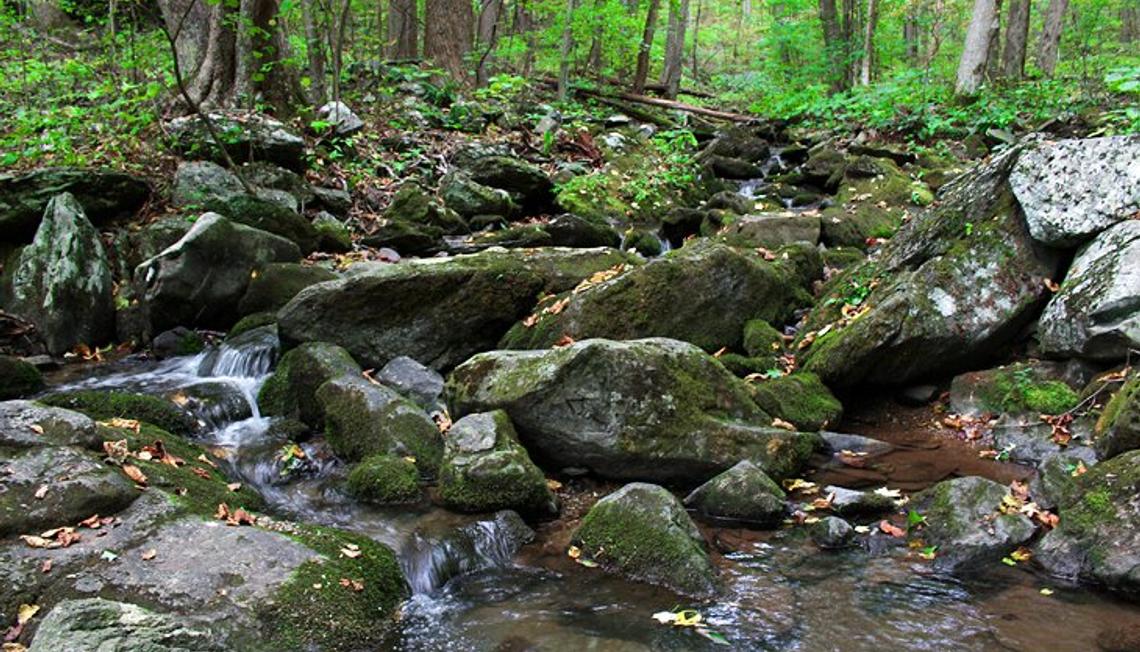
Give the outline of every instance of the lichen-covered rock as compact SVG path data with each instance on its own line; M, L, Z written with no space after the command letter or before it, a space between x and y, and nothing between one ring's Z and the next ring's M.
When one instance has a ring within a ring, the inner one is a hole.
M785 516L785 492L758 466L749 460L743 460L691 492L684 500L684 505L694 510L701 516L717 522L730 522L767 527L779 524Z
M420 475L414 462L404 458L381 454L368 456L352 468L347 478L346 486L350 494L363 501L379 504L395 504L413 502L421 497L419 483Z
M443 443L437 426L423 410L391 389L371 382L356 373L335 378L321 385L315 394L325 416L327 441L337 455L347 461L357 461L376 454L385 454L414 458L416 466L426 475L433 476L437 474L443 454Z
M13 400L0 402L0 447L7 449L21 449L46 445L57 446L70 446L101 451L101 441L94 422L87 416L70 410L48 407L29 401Z
M238 194L226 198L216 199L205 202L205 209L229 217L233 222L279 236L295 243L302 253L306 255L317 250L322 237L311 222L290 207L261 197L244 194Z
M758 247L772 248L795 242L807 242L814 245L819 242L821 230L821 222L819 214L789 212L753 214L746 215L735 221L722 231L731 241Z
M180 616L155 612L133 604L95 598L64 600L50 610L39 625L29 650L33 652L54 652L60 650L130 650L138 652L222 652L227 648L205 629L201 629L189 624Z
M294 263L270 263L254 273L244 295L238 305L238 312L244 316L259 312L276 312L303 289L314 284L337 279L337 274L322 267Z
M201 207L211 200L224 200L245 193L244 186L235 174L218 164L208 161L185 161L180 163L175 173L171 195L172 204L179 207Z
M385 219L391 224L403 224L428 229L436 229L439 233L454 234L468 232L467 224L460 215L429 194L425 189L415 183L406 183L396 193L384 214Z
M631 339L650 337L667 337L689 342L713 352L723 347L740 349L744 324L755 317L779 324L791 317L794 310L810 302L789 261L767 262L756 254L717 244L687 246L642 266L607 274L563 297L553 297L537 308L534 319L516 324L500 343L503 348L548 348L567 335L577 340L590 338Z
M922 537L928 544L938 546L938 553L934 563L936 569L952 572L974 568L983 563L995 561L1030 539L1037 529L1027 517L1019 513L1006 514L1000 511L1003 499L1010 492L1007 488L988 479L972 476L943 481L915 496L915 508L926 517Z
M389 361L375 376L378 381L396 390L425 409L432 409L441 405L444 387L444 379L439 373L406 356L399 356Z
M407 355L436 370L450 369L477 352L492 349L502 334L531 309L540 293L566 290L594 273L626 260L622 253L610 250L547 249L543 250L490 250L473 255L401 261L397 264L366 264L353 267L346 278L306 288L280 311L279 324L282 340L286 345L309 341L328 341L343 345L362 364L379 368L396 356Z
M98 169L64 168L44 168L20 176L0 175L0 240L18 243L28 242L36 231L50 201L62 193L71 193L90 221L101 225L112 219L132 215L145 203L150 194L150 188L144 180L123 172Z
M325 211L321 211L312 219L312 225L319 237L318 247L319 251L337 252L335 253L352 251L352 233L347 225L331 214Z
M110 340L114 333L113 281L106 253L97 232L74 197L65 193L55 197L48 203L33 242L22 250L15 272L12 277L13 310L35 323L50 353L59 355L82 343L94 347Z
M300 252L295 244L281 237L234 222L216 213L207 213L198 218L193 227L175 244L139 266L135 272L136 281L143 286L152 333L178 326L200 326L223 329L230 327L237 318L236 307L247 289L253 271L273 262L297 262L300 258Z
M1007 183L1008 171L1016 157L1016 149L958 179L944 190L943 200L937 207L914 218L886 245L879 256L846 271L820 299L801 333L801 343L810 335L815 341L800 354L803 369L817 373L829 387L848 387L861 383L899 384L976 365L995 354L997 348L1011 340L1033 317L1048 293L1042 278L1052 278L1056 268L1055 255L1033 245ZM848 311L867 309L863 315L844 317L841 313L845 305Z
M464 173L452 173L442 178L440 194L446 206L465 218L469 218L479 215L494 215L506 217L518 210L510 195L504 190L489 187L474 181Z
M1050 246L1067 247L1079 244L1117 223L1127 219L1140 209L1140 136L1116 136L1097 138L1036 142L1021 155L1010 176L1010 184L1025 214L1030 232L1035 239Z
M345 103L338 101L333 101L325 104L317 110L316 116L318 120L328 123L337 136L346 136L356 133L364 128L364 122Z
M1119 455L1097 465L1075 479L1076 491L1066 492L1059 502L1060 524L1038 543L1035 557L1052 573L1070 580L1083 580L1098 583L1135 599L1140 596L1140 510L1136 498L1140 489L1140 451L1133 450Z
M1009 366L957 375L952 381L950 392L950 408L953 413L975 416L985 413L996 414L1005 413L1017 415L1029 414L1035 416L1060 414L1076 406L1080 399L1076 391L1060 378L1060 374L1056 366L1043 363L1016 363Z
M597 562L608 571L620 573L636 580L665 586L681 593L701 596L712 594L717 588L716 574L708 556L703 539L682 505L672 494L660 486L643 483L631 483L597 502L587 514L571 539L580 547L582 555Z
M470 414L456 421L447 433L443 463L439 479L440 498L447 507L463 512L485 512L507 509L530 515L545 515L557 512L556 503L542 472L531 460L519 441L507 413L500 411Z
M208 118L212 123L215 131L221 135L223 146L234 160L266 160L296 172L304 172L304 139L289 131L282 122L260 113L219 112L210 112ZM220 163L226 160L218 148L201 118L197 114L173 119L166 124L166 130L173 138L174 149L185 156L204 158Z
M854 529L846 520L835 516L827 516L812 524L809 531L812 541L821 548L828 549L839 549L850 545L855 536Z
M324 429L325 417L323 407L316 397L317 390L327 381L343 376L360 376L362 370L347 350L326 342L309 342L289 351L281 358L274 373L263 385L258 395L258 406L263 415L298 419L316 430Z
M526 210L535 211L550 207L553 201L553 185L546 173L536 166L520 159L504 156L484 156L473 161L464 169L472 180L480 184L507 191L516 203Z
M866 248L868 239L892 238L903 223L905 215L926 200L929 191L924 184L913 181L890 160L859 156L848 163L833 206L823 210L821 218L821 241L830 247L841 246Z
M897 509L895 501L887 495L872 491L860 491L832 485L824 488L820 494L831 497L830 505L832 510L836 513L843 516L858 515L874 515L893 511Z
M1043 353L1058 356L1078 356L1100 360L1121 360L1127 357L1129 351L1140 348L1140 220L1127 220L1103 231L1078 251L1057 294L1052 298L1039 319L1038 336Z
M770 428L771 417L753 403L746 385L696 346L668 339L647 339L621 342L595 339L547 351L496 351L475 356L451 373L447 396L455 416L504 408L530 452L561 467L587 467L605 477L621 479L646 479L663 482L700 483L743 459L750 459L779 479L797 471L819 444L819 436Z
M0 400L6 400L22 398L41 390L44 386L44 381L40 372L34 365L19 358L4 355L0 355Z
M809 372L800 372L777 378L759 381L751 385L753 399L765 412L774 417L779 418L805 431L818 431L838 422L843 413L843 406L820 380L818 376Z
M1106 405L1095 427L1095 447L1101 459L1108 459L1130 450L1140 449L1140 374L1134 374L1123 385Z

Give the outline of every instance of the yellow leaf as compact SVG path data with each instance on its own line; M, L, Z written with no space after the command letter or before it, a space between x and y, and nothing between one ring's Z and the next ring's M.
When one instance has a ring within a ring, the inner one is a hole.
M28 622L39 612L40 608L38 605L21 604L18 609L17 622L20 626Z
M1051 589L1046 587L1040 590L1040 594L1044 596L1050 596L1054 594L1054 591Z
M570 546L567 551L567 555L572 559L579 559L581 555L581 549L576 546Z

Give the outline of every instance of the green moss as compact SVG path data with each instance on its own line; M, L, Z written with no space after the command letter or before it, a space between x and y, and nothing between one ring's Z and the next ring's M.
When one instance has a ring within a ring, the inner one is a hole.
M753 374L764 374L770 371L777 371L775 356L767 356L749 357L734 353L724 353L718 359L722 365L736 376L743 378Z
M753 397L757 404L771 415L784 420L803 430L816 431L837 422L842 415L842 405L814 373L801 372L774 379L761 381L752 385Z
M623 249L632 250L646 257L654 257L660 255L662 251L661 246L661 242L656 235L649 231L645 230L633 230L626 235Z
M319 236L322 250L345 251L350 251L352 247L352 241L351 232L347 226L334 219L317 219L312 223Z
M289 351L281 359L274 373L263 385L258 396L258 405L262 414L268 416L282 416L299 419L317 430L324 429L324 412L316 397L316 390L328 380L344 374L359 376L361 369L346 350L336 345L324 342L309 342Z
M0 355L0 400L7 400L21 398L41 390L44 386L43 378L38 369L33 365L18 358Z
M329 528L307 525L291 525L283 532L324 556L301 564L293 575L259 611L268 636L277 649L288 650L317 649L326 652L347 652L365 649L387 649L392 643L397 605L408 596L408 587L395 556L388 547L362 535ZM361 590L357 591L351 582L357 582ZM348 580L349 586L341 585L342 580Z
M205 209L225 216L236 222L280 236L296 243L304 254L317 250L319 236L316 230L308 220L294 211L268 200L242 193L225 199L215 199L206 203Z
M202 352L205 348L206 344L200 333L196 331L188 331L179 338L175 348L175 355L184 356L195 355Z
M198 425L193 416L168 401L153 396L117 391L79 390L50 395L39 399L42 404L78 411L98 420L107 420L118 418L138 420L155 425L164 430L181 435L189 434L197 430Z
M1140 395L1140 375L1134 375L1116 392L1105 406L1096 424L1095 431L1097 435L1101 435L1113 427L1121 416L1126 410Z
M277 312L261 312L248 315L240 320L231 328L225 339L231 339L251 330L268 325L275 324L277 319Z
M372 503L385 504L413 502L420 498L419 475L415 464L407 460L386 455L374 455L365 459L353 468L348 476L346 485L349 493L358 498Z
M784 341L781 333L766 321L761 319L752 319L745 324L743 336L743 343L744 349L750 357L770 357L782 353Z
M991 382L979 387L977 393L985 408L1010 413L1027 412L1043 414L1060 414L1076 406L1080 400L1078 393L1062 381L1038 379L1031 365L1017 364L1004 369L996 370Z
M518 442L514 427L505 411L498 410L488 415L472 415L458 421L449 433L450 438L459 437L460 441L450 439L439 482L440 497L449 508L467 512L488 512L511 508L524 514L545 514L551 512L555 502L542 471L531 460L526 450ZM469 436L476 437L492 435L495 439L492 449L471 452L462 449L462 440Z

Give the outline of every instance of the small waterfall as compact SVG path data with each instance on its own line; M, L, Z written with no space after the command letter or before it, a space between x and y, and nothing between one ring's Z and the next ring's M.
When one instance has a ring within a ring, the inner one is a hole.
M275 326L267 326L251 330L223 343L220 347L204 355L199 365L198 372L199 376L216 377L258 378L267 375L275 363L280 349L280 344Z
M405 574L414 594L428 594L441 587L450 579L469 572L508 565L521 546L530 541L535 534L514 511L501 511L489 519L474 522L434 540L415 535L403 546L400 556Z

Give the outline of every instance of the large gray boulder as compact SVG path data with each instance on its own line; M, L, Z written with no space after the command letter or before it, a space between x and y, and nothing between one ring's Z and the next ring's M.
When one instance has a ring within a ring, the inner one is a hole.
M1051 246L1066 247L1081 244L1105 229L1134 215L1140 208L1140 135L1054 141L1041 141L1028 148L1019 158L1010 175L1010 185L1025 214L1029 230L1035 240Z
M40 624L30 647L30 652L55 652L61 650L121 651L130 650L138 652L222 652L226 648L205 630L186 624L185 619L175 615L158 613L133 604L95 598L65 600L53 607Z
M81 343L96 347L107 341L114 335L113 281L107 257L97 231L87 218L77 200L65 192L49 201L33 243L22 250L12 283L14 299L12 309L36 324L50 353L59 355Z
M748 460L743 460L728 470L713 478L690 493L684 500L685 506L694 509L698 514L715 522L740 523L765 527L778 525L783 519L785 512L785 492L760 467Z
M309 341L329 341L345 347L363 366L379 368L397 356L409 356L438 371L453 367L477 352L493 349L502 334L533 307L540 293L567 290L591 274L628 260L623 253L607 249L545 249L537 250L490 250L473 255L401 261L397 264L363 264L350 269L348 278L307 287L280 311L278 323L282 340L287 346Z
M1047 305L1039 320L1038 335L1043 353L1064 357L1078 356L1100 360L1124 359L1130 351L1140 348L1140 220L1127 220L1105 230L1078 251L1059 291Z
M244 186L234 173L219 165L210 161L186 161L179 164L174 176L171 200L175 206L203 206L211 200L223 200L245 193Z
M292 132L282 122L261 113L211 112L209 118L215 131L220 134L225 149L234 160L266 160L296 172L304 172L304 139ZM173 119L166 124L166 131L172 136L175 150L184 155L210 159L216 162L224 162L225 158L214 142L207 127L199 116L192 115Z
M179 241L137 268L134 276L143 289L152 331L157 332L177 326L200 326L225 330L238 319L237 307L248 287L253 272L272 262L297 262L300 258L300 251L294 243L281 237L234 222L216 213L206 213L199 218L191 229Z
M820 442L818 436L771 428L772 418L754 403L745 384L696 346L675 340L649 339L620 342L596 339L552 350L530 351L496 351L475 356L454 371L448 381L448 399L455 416L500 409L506 410L529 451L560 467L586 467L603 476L618 479L642 479L662 482L699 483L744 459L751 459L777 479L797 471Z
M982 564L996 561L1030 539L1036 531L1034 524L1021 513L1002 513L1003 500L1009 492L1008 488L985 478L970 476L940 482L914 497L915 509L925 516L925 526L921 533L923 540L931 545L938 546L938 553L934 563L936 569L951 572L975 569Z
M259 392L257 401L261 413L268 416L277 416L298 420L318 431L324 429L325 417L323 406L316 396L317 390L325 383L335 378L347 376L361 376L362 369L344 348L325 342L308 342L288 351L280 360L272 376L265 381Z
M637 580L665 586L681 593L702 596L714 593L717 586L716 574L709 558L703 538L677 498L660 486L643 483L631 483L597 502L586 515L572 539L579 547L583 557L596 561L607 571L616 572Z
M63 193L69 193L75 197L89 219L100 225L111 219L133 215L145 203L151 193L146 181L128 174L110 170L71 168L45 168L18 176L0 175L0 241L27 242L35 233L50 200Z

